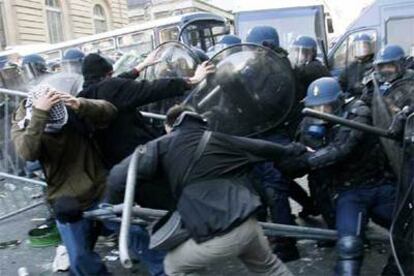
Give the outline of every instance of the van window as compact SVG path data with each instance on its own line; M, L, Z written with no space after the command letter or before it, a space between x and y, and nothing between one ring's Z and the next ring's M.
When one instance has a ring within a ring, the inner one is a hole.
M372 39L372 44L374 48L374 53L376 52L377 38L377 34L375 30L363 30L351 33L343 40L341 45L337 48L332 57L330 63L331 69L335 72L340 72L355 60L354 50L353 46L353 42L356 37L361 34L365 34L369 35Z
M387 21L386 26L386 38L387 44L395 44L400 45L404 49L407 54L409 54L411 50L414 46L414 16L409 18L392 18Z
M159 31L160 37L160 44L169 41L174 41L178 40L179 30L177 26L174 26L174 27L163 29Z
M206 51L209 48L217 43L220 38L224 35L228 34L230 30L228 26L227 26L222 22L210 21L205 22L195 22L188 25L182 30L182 37L180 37L185 43L191 46L197 47Z
M114 38L106 38L108 39L103 39L92 42L86 43L82 45L81 50L86 54L93 53L97 53L108 54L114 51L116 47L115 46L115 42Z
M138 55L144 54L150 52L152 49L152 31L142 31L144 32L139 32L127 34L121 36L117 38L119 50L124 53L128 52L133 51Z

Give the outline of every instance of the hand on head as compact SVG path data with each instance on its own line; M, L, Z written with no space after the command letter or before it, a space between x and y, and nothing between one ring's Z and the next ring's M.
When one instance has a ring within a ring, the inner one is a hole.
M37 109L45 111L49 111L53 106L59 102L60 102L60 95L55 92L57 91L52 90L48 90L47 92L38 98L33 100L33 106Z
M80 104L80 103L79 99L67 93L61 92L55 90L49 89L46 93L41 96L33 101L33 106L37 109L45 111L50 111L50 110L53 106L61 101L68 107L75 110L79 108Z

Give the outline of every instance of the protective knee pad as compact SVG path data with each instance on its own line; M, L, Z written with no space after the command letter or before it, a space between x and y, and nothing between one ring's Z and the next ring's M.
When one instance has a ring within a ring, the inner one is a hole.
M363 241L360 237L356 236L344 236L339 239L337 243L338 259L341 260L358 260L362 259L363 255L363 250L364 248Z

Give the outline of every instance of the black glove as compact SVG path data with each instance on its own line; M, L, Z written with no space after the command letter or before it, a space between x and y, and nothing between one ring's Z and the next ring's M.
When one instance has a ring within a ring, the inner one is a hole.
M399 112L395 115L391 124L388 130L392 135L394 137L401 140L404 133L405 124L407 119L410 114L414 112L414 107L405 106L400 112Z
M56 218L59 222L66 223L73 223L78 221L82 219L82 213L83 215L82 209L79 202L76 198L67 196L62 196L64 197L57 198L52 206L56 216Z
M288 150L289 154L290 157L301 156L302 154L307 152L307 147L304 145L300 143L293 142L285 146Z
M280 162L276 165L279 170L285 175L291 178L296 178L301 177L307 174L310 170L308 162L309 154L307 150L306 146L299 143L292 143L286 146L291 149L290 150L291 153L287 156Z

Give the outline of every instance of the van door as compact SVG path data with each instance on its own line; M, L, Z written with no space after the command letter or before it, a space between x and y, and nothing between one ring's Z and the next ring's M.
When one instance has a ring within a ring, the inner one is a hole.
M296 37L300 35L304 35L312 37L318 40L322 40L325 47L325 52L327 49L327 38L325 24L325 17L324 8L321 4L320 6L312 6L262 10L236 12L235 17L235 24L236 34L243 40L245 39L249 30L255 26L266 25L274 27L278 31L280 43L280 46L288 50ZM319 44L319 52L322 52L320 48Z
M396 44L401 46L406 52L408 54L414 50L414 1L410 1L406 3L399 3L398 5L390 6L384 6L382 9L382 13L384 25L383 27L384 33L384 44Z
M373 44L375 47L374 51L376 52L379 48L379 44L377 40L377 29L362 29L346 33L340 41L334 47L331 51L329 55L329 67L331 71L332 76L337 77L355 60L354 50L352 46L353 45L353 41L357 35L364 33L372 37L373 41Z

